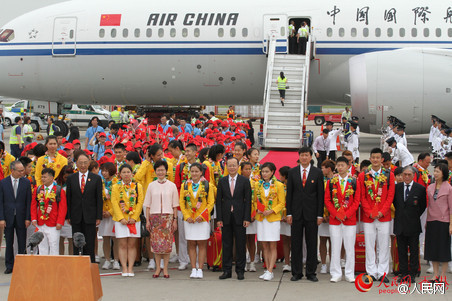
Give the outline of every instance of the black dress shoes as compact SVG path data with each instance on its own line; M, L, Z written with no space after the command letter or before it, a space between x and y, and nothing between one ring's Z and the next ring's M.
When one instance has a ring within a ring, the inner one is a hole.
M244 280L244 273L243 272L239 272L238 274L237 272L237 279L240 280Z
M300 275L293 275L290 280L293 281L298 281L302 279L302 276Z
M385 276L383 280L383 276L379 278L379 281L382 281L387 284L390 282L388 278L386 277Z
M219 279L222 280L227 279L232 277L231 273L225 272L223 274L219 276Z
M12 269L6 268L6 271L5 269L4 274L11 274L12 273Z
M318 278L314 275L309 275L308 277L307 275L307 280L314 282L318 282Z

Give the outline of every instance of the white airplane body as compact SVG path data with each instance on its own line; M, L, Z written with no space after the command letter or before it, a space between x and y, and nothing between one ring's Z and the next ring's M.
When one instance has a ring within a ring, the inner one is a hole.
M314 2L286 1L231 1L216 3L204 0L175 2L102 0L95 1L73 0L32 11L4 25L0 33L0 95L13 97L74 103L109 104L156 104L173 105L262 104L267 59L263 49L267 44L270 20L277 21L277 53L287 53L287 27L290 19L310 19L311 36L315 41L315 60L311 64L308 104L346 104L352 102L353 114L360 117L360 127L363 131L376 132L384 125L388 115L394 115L407 123L408 133L428 132L430 125L430 113L449 121L448 108L451 96L451 65L452 9L443 1L351 1L341 4L331 1Z

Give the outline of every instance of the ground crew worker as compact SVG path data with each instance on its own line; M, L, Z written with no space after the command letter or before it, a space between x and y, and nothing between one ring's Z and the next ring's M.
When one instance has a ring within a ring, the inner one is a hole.
M296 38L295 23L292 19L288 27L289 51L289 53L292 54L296 54L297 50L296 49Z
M234 120L235 118L235 113L233 109L233 106L229 106L229 108L227 112L227 118L230 119Z
M111 113L111 118L115 123L119 124L120 122L121 117L121 113L118 110L116 106L115 106L113 111Z
M278 90L280 95L281 105L284 106L285 96L285 92L287 85L287 79L284 75L284 72L280 72L280 75L277 80Z
M50 136L54 135L54 132L58 130L57 129L54 123L52 122L54 121L53 118L49 117L48 117L47 121L48 125L47 130L47 135Z
M308 40L309 32L309 27L308 27L306 22L302 22L302 27L299 28L297 36L298 48L298 54L306 55L306 45Z
M21 157L21 154L23 150L23 144L24 142L22 136L22 121L21 117L17 116L15 120L16 125L14 126L13 127L11 131L10 142L11 155L17 158Z
M32 143L33 139L35 134L31 125L30 126L31 120L28 116L24 118L23 133L24 144L25 146L31 143Z

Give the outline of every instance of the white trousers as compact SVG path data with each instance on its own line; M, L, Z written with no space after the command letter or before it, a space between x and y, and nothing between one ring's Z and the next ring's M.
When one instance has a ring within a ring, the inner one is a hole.
M390 222L381 222L376 220L372 223L364 223L365 244L366 258L366 271L369 275L374 276L377 280L386 273L387 276L389 272L389 258L390 252L389 247L390 233ZM377 241L378 245L378 264L376 259L375 245Z
M355 253L356 225L331 225L330 223L329 227L331 246L331 252L330 273L332 278L337 278L342 277L342 273L340 261L341 259L341 254L342 242L343 242L346 254L345 276L354 280Z
M178 211L178 230L179 246L179 250L178 259L180 264L186 264L190 263L190 258L189 260L188 252L187 241L185 237L185 231L183 215L181 211Z
M426 227L425 229L426 224L427 214L427 210L425 210L423 214L422 214L420 218L422 230L422 234L421 232L419 236L420 249L420 253L421 257L423 257L424 251L425 235Z
M38 226L40 232L44 233L44 238L38 247L39 249L39 254L42 255L59 255L59 249L60 231L55 228L57 227L49 227L45 225L41 226Z

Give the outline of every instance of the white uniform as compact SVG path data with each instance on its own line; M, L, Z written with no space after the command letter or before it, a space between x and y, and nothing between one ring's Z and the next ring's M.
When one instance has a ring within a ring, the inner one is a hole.
M400 136L401 135L396 135L399 137L399 141L398 142L402 143L406 148L407 146L407 142L406 135L405 133L403 134Z
M347 142L347 150L350 150L353 154L353 159L359 158L359 144L358 135L356 132L352 132L349 136Z
M329 150L332 151L337 151L337 147L336 143L337 141L337 137L341 134L341 130L337 129L335 130L331 130L329 133L330 145Z
M428 142L431 143L433 142L434 135L436 127L433 125L432 124L429 135L429 139Z
M405 167L413 163L414 163L414 158L407 148L401 143L397 143L396 147L393 151L394 156L392 162L394 164L398 161L402 162L400 163L401 167Z

